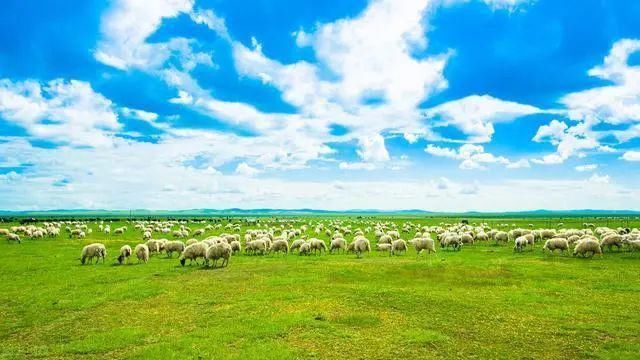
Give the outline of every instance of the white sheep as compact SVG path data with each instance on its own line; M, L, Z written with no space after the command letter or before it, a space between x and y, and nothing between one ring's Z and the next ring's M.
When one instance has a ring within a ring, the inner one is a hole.
M514 241L514 251L518 252L522 252L525 247L526 247L528 243L528 239L524 236L518 236Z
M391 250L391 254L394 255L399 252L403 252L406 253L407 249L407 244L405 240L401 239L396 239L392 244Z
M299 250L299 255L309 255L311 250L310 244L308 242L304 242L300 245Z
M181 265L184 266L187 258L190 260L190 266L194 260L198 265L197 258L206 258L206 252L208 248L207 244L204 242L200 242L187 246L182 253L179 259Z
M150 253L149 247L145 244L139 244L135 247L134 251L138 260L138 263L141 262L147 263L149 259Z
M309 240L310 249L314 251L314 255L315 253L316 255L319 250L321 255L323 251L327 252L327 247L324 241L318 239L313 238Z
M15 241L19 243L21 243L21 239L19 235L15 233L10 233L6 235L6 238L8 242Z
M290 251L292 252L296 249L300 250L301 245L305 243L305 240L303 239L299 239L293 241L290 247Z
M168 257L172 257L173 252L181 253L185 249L185 245L182 241L178 240L173 240L175 241L168 241L168 242L164 244L164 249L166 252Z
M240 253L242 249L242 247L240 241L235 240L231 242L230 245L232 249L232 254Z
M600 245L597 241L590 238L585 238L587 239L580 240L576 245L574 249L573 256L579 255L583 257L587 256L592 257L596 254L602 255L602 251Z
M120 254L117 259L119 263L120 264L121 264L126 261L128 262L130 255L131 257L132 251L132 250L130 246L129 245L125 245L120 248Z
M557 249L561 251L561 252L568 251L569 249L569 243L566 239L562 238L551 238L546 241L543 247L542 251L548 250L552 253Z
M603 251L606 246L609 251L611 251L612 246L616 246L619 251L621 249L623 244L622 240L623 240L622 236L621 236L617 234L611 234L604 237L603 238L601 244L601 248Z
M338 250L346 251L347 247L346 239L342 238L334 238L330 243L330 253L333 253L334 250Z
M388 252L391 250L392 246L392 244L384 243L379 243L377 244L376 245L376 250L380 252Z
M289 251L289 245L287 241L283 239L276 239L272 244L269 251L272 252L276 253L281 252L286 255Z
M218 259L223 259L222 266L223 267L227 266L229 259L231 255L232 251L231 245L225 242L221 242L212 246L207 249L205 257L206 265L209 266L209 260L213 260L213 267L216 268Z
M101 257L104 263L107 253L105 245L101 243L93 243L83 247L81 254L81 264L85 264L88 258L90 265L94 257L97 257L97 263Z
M411 240L418 256L420 255L423 250L426 250L429 255L432 251L434 253L436 252L435 247L435 243L433 239L429 238L419 237L421 238L415 238Z
M352 251L356 253L357 257L357 258L361 258L362 254L365 252L370 252L371 248L369 240L364 237L358 235L350 245L354 245L352 247Z

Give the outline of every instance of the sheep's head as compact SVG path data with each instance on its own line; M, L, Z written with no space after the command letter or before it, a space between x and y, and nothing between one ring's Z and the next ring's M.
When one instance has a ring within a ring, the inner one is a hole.
M186 259L183 257L181 257L180 259L180 263L183 267L185 265Z

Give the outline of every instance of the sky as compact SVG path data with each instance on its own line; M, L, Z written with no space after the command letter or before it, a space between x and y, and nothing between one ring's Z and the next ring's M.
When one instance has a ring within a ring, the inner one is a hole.
M280 0L49 0L4 0L0 14L0 210L95 209L305 208L458 211L509 211L543 209L640 209L640 12L640 2L617 0L336 0L314 1Z

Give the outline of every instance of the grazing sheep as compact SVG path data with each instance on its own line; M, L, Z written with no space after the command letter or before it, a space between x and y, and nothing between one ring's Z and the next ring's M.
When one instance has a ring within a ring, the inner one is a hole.
M17 243L21 243L21 239L19 235L14 233L10 233L6 235L6 238L8 242L12 241L16 241Z
M495 233L494 238L496 242L496 243L501 242L508 242L509 238L508 233L503 231L497 231L499 232Z
M320 251L320 254L322 254L322 251L327 251L327 247L324 241L317 239L313 238L309 240L310 248L310 249L314 251L314 254L317 254L317 251Z
M393 239L392 238L391 236L387 234L388 235L382 235L378 240L378 244L391 244Z
M427 250L428 254L432 253L430 252L436 253L434 239L421 237L422 238L415 238L411 240L413 244L418 256L420 255L420 254L423 250Z
M609 251L611 251L612 246L616 246L619 251L621 249L623 244L622 240L623 240L622 236L621 236L617 234L606 235L602 240L601 245L601 247L603 251L606 246Z
M602 255L602 251L599 243L595 240L588 238L582 240L577 243L574 249L573 256L579 255L583 257L587 256L592 257L596 254Z
M194 260L198 264L197 258L206 258L206 252L208 248L207 244L204 242L199 242L194 244L193 244L186 247L179 258L180 263L183 267L187 259L190 259L190 266Z
M269 252L273 252L276 253L281 252L286 255L289 251L289 245L287 241L283 239L276 239L272 244L270 248Z
M528 243L528 242L527 238L524 236L519 236L521 237L517 237L514 241L514 251L518 252L522 252L525 246L526 247Z
M159 240L155 240L151 239L152 240L149 240L145 243L147 246L149 250L150 254L157 253L161 252L160 251L161 243Z
M149 247L145 244L139 244L135 247L134 251L138 260L138 263L142 262L147 263L149 259L150 253Z
M259 251L260 255L264 255L269 249L267 246L267 242L266 241L262 239L258 239L250 242L246 244L245 251L246 252L250 252L255 255Z
M132 253L132 250L130 246L129 245L125 245L120 248L120 254L118 258L117 259L119 263L119 264L123 264L124 261L125 263L125 259L128 263L128 260Z
M397 239L399 240L395 240L392 244L391 251L391 255L394 255L399 252L402 252L406 253L407 249L407 245L406 241L402 239Z
M362 254L365 252L370 252L371 248L369 240L363 237L359 236L354 239L353 246L353 252L355 252L357 256L357 258L361 258Z
M177 252L180 253L185 250L185 245L182 241L178 240L173 240L175 241L169 241L165 244L164 245L164 249L166 252L168 257L172 257L173 252Z
M347 247L346 239L342 238L334 238L330 243L330 253L333 253L334 250L338 250L346 251Z
M149 231L145 231L143 234L143 240L147 240L151 239L152 235L153 234Z
M463 244L462 243L460 236L456 234L451 234L447 236L446 236L441 240L440 244L442 248L447 249L450 247L457 251L461 250Z
M232 254L236 254L241 252L242 247L240 241L235 240L231 242L230 245L232 249Z
M296 249L300 250L301 245L305 243L305 240L301 239L299 239L293 241L290 247L290 251L292 252Z
M231 245L225 242L221 242L212 246L207 249L205 257L206 266L210 265L209 264L209 260L213 260L213 267L216 268L218 259L223 259L222 266L223 267L227 266L229 259L231 255L232 251Z
M94 257L96 257L98 262L101 257L104 263L107 253L106 248L104 244L98 243L93 243L86 246L82 249L81 256L81 264L85 264L87 259L89 259L89 263L91 264Z
M311 249L311 247L309 243L307 242L305 242L301 244L299 248L299 255L310 255Z
M380 252L390 252L392 247L392 244L384 243L380 243L376 244L376 250Z
M569 241L563 238L551 238L546 241L542 249L543 253L546 249L552 253L557 249L561 251L561 253L569 250Z

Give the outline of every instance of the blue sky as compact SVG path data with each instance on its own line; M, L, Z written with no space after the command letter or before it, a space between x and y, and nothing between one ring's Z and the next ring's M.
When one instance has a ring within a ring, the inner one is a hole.
M0 21L0 209L127 208L169 209L242 207L349 209L354 208L499 211L535 209L640 209L640 26L640 3L632 1L569 0L458 0L250 1L196 0L32 1L4 0Z

